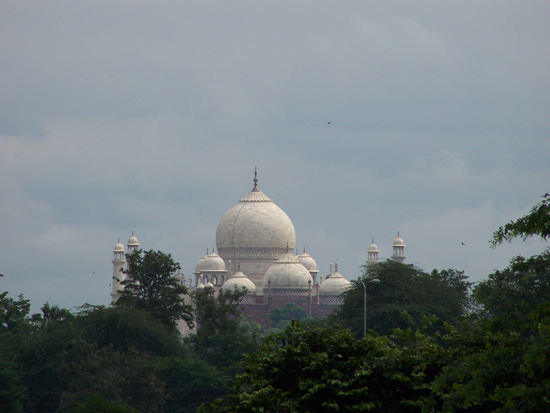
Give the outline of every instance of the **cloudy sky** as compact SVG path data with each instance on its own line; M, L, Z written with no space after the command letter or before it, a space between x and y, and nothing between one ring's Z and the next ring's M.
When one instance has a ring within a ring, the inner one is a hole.
M215 243L216 227L223 214L251 189L254 167L258 168L260 189L287 213L295 225L298 245L315 258L323 275L329 273L329 262L339 261L339 270L348 280L358 277L372 237L386 258L398 231L406 243L407 262L426 269L461 268L474 282L484 279L492 270L504 268L512 256L536 254L546 247L539 241L516 241L491 250L488 241L497 227L528 212L550 188L550 2L542 1L411 2L271 1L198 2L138 1L51 1L2 2L0 9L0 251L0 290L30 299L36 312L46 302L69 308L86 303L109 304L112 250L119 237L124 244L134 230L143 248L170 252L190 276L198 259Z

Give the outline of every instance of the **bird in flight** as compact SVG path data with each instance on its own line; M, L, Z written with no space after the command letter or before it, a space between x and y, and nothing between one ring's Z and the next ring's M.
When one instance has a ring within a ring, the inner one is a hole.
M329 121L325 122L330 125L332 123Z

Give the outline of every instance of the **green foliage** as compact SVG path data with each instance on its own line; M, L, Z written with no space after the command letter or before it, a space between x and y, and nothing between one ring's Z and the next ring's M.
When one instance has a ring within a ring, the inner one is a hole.
M26 389L21 380L21 373L17 368L16 363L8 361L0 360L0 410L7 412L23 412L23 402L26 397Z
M8 292L2 292L0 295L0 332L11 331L28 327L28 319L27 319L30 309L30 301L24 299L22 295L18 295L18 300L14 300L8 296Z
M453 353L453 359L444 367L441 375L433 383L433 396L443 401L441 410L450 411L541 412L550 410L550 401L548 397L550 393L550 302L532 311L517 328L510 328L504 319L496 318L489 320L480 320L471 324L463 332L449 336L448 343Z
M357 341L349 331L332 328L303 329L297 322L283 332L269 335L260 350L248 357L244 374L238 377L236 391L230 395L227 407L217 403L203 407L201 411L240 411L244 412L263 411L294 412L368 411L402 412L417 411L430 393L428 379L438 372L442 358L442 351L428 336L410 331L398 331L400 347L386 337L369 336Z
M67 378L67 384L60 398L59 412L71 412L78 404L82 403L92 395L100 395L107 400L125 404L135 407L140 411L155 412L164 411L164 384L158 376L153 357L147 354L141 353L132 348L127 351L116 350L112 345L100 348L95 344L90 344L83 340L76 341L65 353L61 355L59 369L62 375Z
M243 290L220 290L216 296L212 295L208 287L204 290L192 293L192 297L196 311L197 327L197 333L189 338L195 354L207 362L223 371L232 372L239 371L245 353L258 349L260 338L260 327L245 320L238 306L243 296Z
M84 403L80 403L75 410L75 413L139 413L139 410L128 405L124 403L111 402L100 396L95 395L88 397Z
M23 381L31 391L25 403L25 412L72 411L78 403L84 403L88 396L99 394L109 401L125 402L144 411L162 411L165 402L164 383L160 378L154 361L155 357L185 354L177 333L146 312L132 309L95 307L87 306L75 315L61 322L51 323L45 328L24 337L15 350L23 376Z
M181 355L184 350L179 335L171 328L161 322L148 312L127 308L114 307L110 308L97 307L91 311L86 310L81 312L74 322L76 328L81 337L90 343L96 343L100 348L112 345L116 350L127 351L133 348L145 353L162 356Z
M473 297L481 304L486 316L499 318L506 321L509 325L513 323L523 323L530 312L539 305L550 301L550 251L546 251L541 254L529 258L517 257L513 258L507 268L501 271L496 271L488 276L488 279L480 283L474 288Z
M217 398L222 397L228 392L227 382L231 378L219 369L209 365L204 361L199 359L175 357L158 358L157 363L161 376L166 385L166 399L165 411L175 413L191 413L196 412L200 404L211 401Z
M192 307L184 303L184 296L187 292L187 288L179 284L178 280L174 277L174 273L180 268L179 263L174 262L170 254L165 254L160 251L145 251L137 250L127 256L128 269L122 271L129 277L120 283L124 288L120 292L120 296L115 305L120 307L133 308L150 312L156 318L175 329L177 320L183 319L189 326L193 327Z
M301 321L310 318L304 308L294 303L288 303L282 307L278 307L272 310L267 316L271 322L271 327L274 329L283 329L290 325L292 321Z
M515 221L511 221L493 233L493 238L490 242L493 247L498 245L505 241L509 242L516 237L520 237L524 240L532 236L537 235L546 241L550 235L550 194L547 193L542 196L543 200L532 208L530 213L520 218Z
M470 309L470 301L468 295L470 284L463 272L450 269L439 272L435 270L428 274L412 265L406 265L390 260L364 268L363 276L347 291L343 295L343 303L340 307L331 317L334 322L352 330L356 337L360 337L363 333L364 289L361 282L365 283L367 290L367 327L381 334L389 335L394 328L408 328L412 323L420 325L425 316L436 316L438 320L430 328L432 332L444 330L444 323L457 324L459 320ZM379 279L380 283L367 283L372 279Z
M33 324L40 330L50 330L60 323L67 322L73 320L75 316L71 312L71 311L60 307L56 305L52 306L47 302L41 309L41 313L33 314L31 318Z

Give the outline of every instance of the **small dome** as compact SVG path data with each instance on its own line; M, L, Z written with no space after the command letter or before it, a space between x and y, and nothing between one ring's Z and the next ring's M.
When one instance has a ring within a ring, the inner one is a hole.
M127 244L129 246L138 246L140 245L138 240L137 237L136 238L132 232L132 236L128 239Z
M226 267L225 263L221 257L214 252L201 258L198 262L195 270L196 272L215 271L226 271Z
M400 236L399 238L399 233L398 236L394 241L393 244L394 247L401 246L405 247L405 244L402 238Z
M114 246L113 252L124 252L125 250L124 246L119 242Z
M313 281L309 272L292 253L286 253L269 268L265 274L263 280L263 288L266 292L268 288L275 289L288 289L307 290Z
M207 254L201 257L198 261L195 267L195 272L198 273L202 272L202 269L204 265L205 267L205 262L208 255L208 251Z
M221 289L225 290L242 289L246 289L248 294L252 294L256 293L256 287L254 283L239 270L230 278L224 283Z
M301 254L297 256L297 258L302 265L309 271L317 271L316 263L314 259L308 254L305 252L305 248L304 247L304 252Z
M202 282L200 283L196 286L196 290L199 291L200 291L204 290L205 286Z
M367 250L367 252L376 253L380 252L379 251L379 249L377 245L373 241L369 246Z
M319 288L319 295L339 295L346 291L351 285L351 283L343 277L340 273L336 271L328 278L323 282Z
M214 288L214 285L209 281L205 284L204 288Z

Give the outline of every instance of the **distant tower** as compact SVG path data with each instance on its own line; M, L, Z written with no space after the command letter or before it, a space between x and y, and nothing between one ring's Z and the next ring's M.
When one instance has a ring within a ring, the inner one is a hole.
M112 303L116 302L120 295L119 292L122 288L121 282L125 279L125 275L122 271L126 263L124 246L120 243L120 239L119 241L114 247L113 251L114 255L114 259L112 260L113 266L112 289L111 295L112 299Z
M140 245L138 240L136 236L135 238L134 232L132 230L132 236L128 239L127 244L127 253L130 254L131 254L138 249Z
M372 239L372 243L369 246L367 250L368 257L367 260L367 265L375 264L379 262L379 258L378 256L379 252L379 248L377 246L374 242L374 239Z
M395 261L400 263L404 263L405 259L404 250L405 244L402 238L400 238L399 233L398 231L398 234L393 243L393 254L391 258Z

